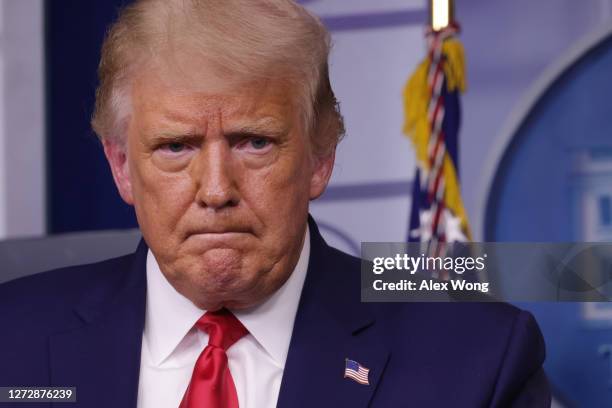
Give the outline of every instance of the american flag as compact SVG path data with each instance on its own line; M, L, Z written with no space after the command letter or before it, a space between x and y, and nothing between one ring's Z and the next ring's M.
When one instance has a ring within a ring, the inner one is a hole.
M455 37L458 32L458 26L454 24L439 31L428 30L429 54L421 67L422 73L413 75L406 96L406 104L419 104L417 98L425 95L425 100L421 102L422 108L422 126L417 128L414 112L412 122L406 125L405 131L412 137L417 153L417 169L413 189L413 201L408 241L429 242L434 250L430 252L434 257L438 243L468 241L470 234L464 207L460 195L459 176L458 132L461 118L459 95L465 86L463 71L463 52L459 42ZM460 61L452 61L453 56ZM416 92L419 88L424 91Z
M404 131L413 141L417 158L417 165L412 194L413 199L409 222L408 241L423 243L428 256L446 256L447 243L471 241L471 233L461 195L459 180L459 144L458 137L461 115L459 95L465 90L465 66L463 49L457 38L459 27L454 21L446 27L437 31L429 27L427 33L429 52L424 61L419 65L407 84L404 93L406 121ZM444 271L438 278L447 279L448 274Z
M344 378L350 378L361 384L365 385L369 385L369 380L368 376L370 371L354 360L346 359L345 364Z

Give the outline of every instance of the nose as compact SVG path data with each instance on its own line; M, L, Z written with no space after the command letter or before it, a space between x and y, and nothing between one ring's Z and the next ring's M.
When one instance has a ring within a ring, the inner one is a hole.
M236 179L231 161L230 148L224 141L220 140L210 143L206 143L198 155L196 166L194 166L194 179L196 183L197 191L195 199L200 206L215 210L219 210L237 205L239 201L239 196L236 184Z

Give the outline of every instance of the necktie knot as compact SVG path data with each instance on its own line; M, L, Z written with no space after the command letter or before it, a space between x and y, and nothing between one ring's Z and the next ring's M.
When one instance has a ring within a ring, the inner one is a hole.
M195 364L192 378L180 404L180 408L199 408L203 407L228 408L238 408L238 399L236 389L228 365L228 358L225 351L248 332L247 330L233 314L225 308L214 312L207 312L196 322L195 327L209 334L209 342L207 347L203 350Z
M237 341L249 332L236 317L228 309L221 309L213 312L207 311L196 323L196 327L209 335L209 346L218 347L226 351L230 347Z

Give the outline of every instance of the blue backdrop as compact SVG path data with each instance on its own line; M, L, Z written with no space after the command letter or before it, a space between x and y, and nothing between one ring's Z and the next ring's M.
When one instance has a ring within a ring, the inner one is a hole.
M540 98L516 132L500 164L495 178L486 213L485 240L525 242L536 241L608 241L610 236L610 197L612 193L612 106L610 99L612 92L612 36L609 36L587 52L566 70ZM552 381L570 400L582 406L595 407L612 406L612 375L609 350L612 346L612 308L607 304L553 304L540 303L519 305L533 311L543 331L548 349L546 367Z
M90 1L76 0L46 1L47 123L47 196L48 224L47 229L49 233L134 227L136 223L132 208L123 203L117 192L100 145L89 124L97 81L96 73L102 40L107 26L116 17L119 7L128 1L120 0Z

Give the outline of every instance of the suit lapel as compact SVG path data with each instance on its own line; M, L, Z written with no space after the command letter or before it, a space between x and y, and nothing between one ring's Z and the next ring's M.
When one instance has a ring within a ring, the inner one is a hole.
M307 275L300 300L278 400L278 407L344 406L367 407L384 373L390 354L382 339L377 337L376 322L370 305L359 303L360 285L359 267L347 272L341 256L325 244L313 220L309 219L311 235L311 252ZM146 245L141 241L120 291L116 295L101 301L86 301L76 310L84 324L74 331L52 335L49 341L51 361L51 385L77 387L77 402L76 406L130 408L136 407L139 377L140 355L146 305ZM369 385L363 385L343 376L346 358L354 360L369 369Z
M84 323L82 327L67 333L56 334L50 338L51 374L52 384L56 386L73 386L77 388L77 406L132 408L136 407L140 362L140 354L146 303L146 276L145 272L147 247L142 240L133 258L133 261L118 290L114 295L95 303L88 299L77 308L76 312Z
M370 305L360 303L360 276L358 267L351 271L339 271L347 265L339 259L340 255L325 244L314 222L310 218L311 250L308 271L301 297L279 394L278 407L315 407L340 406L367 407L383 375L389 356L389 351L377 336L376 323ZM345 360L348 358L356 361L369 370L369 385L362 385L349 378L344 378Z

